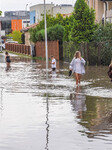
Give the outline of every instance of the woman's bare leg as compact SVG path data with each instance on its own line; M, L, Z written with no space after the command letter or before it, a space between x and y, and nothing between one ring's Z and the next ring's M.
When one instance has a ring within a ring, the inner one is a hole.
M78 83L80 83L81 78L81 74L78 74Z
M76 85L78 85L78 74L76 73L74 73L76 81Z

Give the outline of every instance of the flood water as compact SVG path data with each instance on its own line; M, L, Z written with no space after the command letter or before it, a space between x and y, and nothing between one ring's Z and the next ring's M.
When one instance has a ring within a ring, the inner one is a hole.
M57 70L56 74L51 72L51 68L49 68L49 78L47 82L46 79L45 61L41 61L39 60L35 61L27 58L20 58L16 56L11 56L12 61L11 64L11 68L6 68L4 54L0 54L0 150L100 150L112 150L112 83L107 75L108 67L86 67L86 75L83 76L81 85L78 87L75 86L75 81L73 77L68 77L68 63L62 62L57 62Z

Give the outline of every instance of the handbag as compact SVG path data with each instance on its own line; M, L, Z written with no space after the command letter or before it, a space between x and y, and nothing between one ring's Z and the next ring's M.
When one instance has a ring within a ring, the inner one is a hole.
M72 74L72 70L69 70L69 76L73 75Z

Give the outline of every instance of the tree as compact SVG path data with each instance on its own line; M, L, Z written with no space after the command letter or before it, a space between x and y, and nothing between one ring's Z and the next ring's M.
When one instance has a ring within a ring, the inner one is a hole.
M106 23L104 27L101 23L98 27L97 30L95 30L93 34L92 39L94 42L102 42L112 40L112 24L110 23Z
M2 15L2 11L0 11L0 17Z
M62 34L64 30L65 29L61 27L64 26L65 26L66 22L66 18L65 20L61 14L57 14L56 18L49 14L46 15L47 23L48 33L50 34L51 32L51 36L50 38L48 34L48 40L55 39L56 39L56 34L55 37L53 37L56 32L55 30L56 29L58 29ZM37 41L42 41L44 40L44 17L43 15L43 20L41 21L40 22L38 26L37 24L37 27L33 29L30 29L30 40L34 42L35 43ZM62 29L62 33L61 31L60 29ZM53 26L54 27L56 28L54 29ZM52 28L50 28L51 26ZM52 29L52 33L51 31ZM62 26L59 26L60 25ZM63 35L62 36L63 38ZM62 41L62 38L61 39Z
M19 44L23 43L22 42L21 38L22 34L20 31L16 30L14 31L7 36L9 37L13 37L11 38L15 41L18 41Z
M84 41L88 42L91 41L92 37L92 35L95 29L96 29L95 20L95 12L92 8L90 9L86 2L84 1L86 0L77 0L76 5L75 3L73 14L72 13L73 17L73 22L71 28L71 30L69 36L69 40L74 42L78 42L79 43L83 41L84 43Z

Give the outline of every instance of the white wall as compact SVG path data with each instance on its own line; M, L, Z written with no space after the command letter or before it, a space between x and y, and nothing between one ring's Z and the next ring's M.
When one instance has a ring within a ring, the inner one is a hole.
M46 12L47 12L52 15L55 16L57 16L55 15L59 13L62 14L69 14L73 12L73 6L69 6L65 5L64 6L58 5L55 6L54 4L46 4ZM44 4L39 4L37 5L31 6L30 8L30 12L31 12L35 11L36 15L35 16L35 23L37 23L43 19L43 16L40 14L44 14Z
M28 27L26 26L28 25L29 27L30 23L30 19L22 19L22 28ZM29 21L29 23L26 23L26 21ZM24 22L25 22L25 23L24 24Z
M5 36L5 30L1 30L1 36Z
M73 7L71 6L62 6L56 5L58 6L53 7L53 15L55 18L56 14L60 13L61 14L69 14L73 12Z
M36 13L35 19L35 23L37 23L43 19L44 18L40 15L43 14L44 14L44 5L42 4L38 4L40 5L35 5L31 7L30 8L30 12L33 11L37 12ZM50 12L48 13L52 14L52 9L54 6L54 4L46 4L46 12Z

